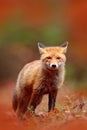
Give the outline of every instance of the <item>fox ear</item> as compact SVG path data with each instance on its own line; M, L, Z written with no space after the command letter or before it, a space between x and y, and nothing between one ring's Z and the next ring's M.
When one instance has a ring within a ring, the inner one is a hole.
M38 43L38 47L43 48L45 48L45 45L39 42Z
M68 52L67 51L68 44L69 44L67 40L66 42L65 42L61 45L59 46L62 47L64 49L63 52L64 53Z
M38 42L38 47L40 54L43 54L44 52L45 45L41 43Z

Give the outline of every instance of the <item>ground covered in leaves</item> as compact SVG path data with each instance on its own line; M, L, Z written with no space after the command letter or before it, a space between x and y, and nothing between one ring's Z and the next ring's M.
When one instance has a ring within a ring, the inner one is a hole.
M87 97L86 90L74 90L71 88L67 86L63 86L63 88L59 90L59 93L57 99L56 106L55 110L48 113L47 112L47 96L44 96L42 103L37 107L36 111L36 115L34 114L30 115L30 114L28 111L26 114L26 119L25 121L21 121L18 119L17 119L16 115L12 109L11 103L12 99L12 95L14 84L13 82L8 82L10 83L3 85L6 87L2 87L0 91L0 129L3 130L34 130L32 129L39 130L60 130L87 130Z

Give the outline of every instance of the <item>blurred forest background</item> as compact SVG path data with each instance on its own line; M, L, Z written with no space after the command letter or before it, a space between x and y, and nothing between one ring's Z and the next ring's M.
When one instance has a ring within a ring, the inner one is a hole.
M37 46L38 41L43 43L48 46L54 45L58 45L66 41L69 41L69 45L67 55L66 76L66 82L72 86L83 87L87 88L87 1L85 0L0 0L0 84L5 82L12 81L16 81L17 76L22 67L28 62L33 61L31 60L39 59L39 54Z

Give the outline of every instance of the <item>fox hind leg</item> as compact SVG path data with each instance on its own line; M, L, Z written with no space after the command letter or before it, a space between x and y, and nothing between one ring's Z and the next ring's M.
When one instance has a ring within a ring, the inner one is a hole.
M31 97L32 89L30 88L25 87L22 91L20 97L19 98L18 105L17 114L19 118L22 118L27 110L29 102Z

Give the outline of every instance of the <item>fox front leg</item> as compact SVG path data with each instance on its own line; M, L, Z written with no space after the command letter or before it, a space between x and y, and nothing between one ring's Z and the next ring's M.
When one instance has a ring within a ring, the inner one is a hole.
M57 90L54 91L50 93L49 94L49 98L48 107L48 111L54 110L55 106L56 98L57 94Z
M41 91L37 89L36 91L35 89L32 95L29 103L29 107L32 107L32 109L34 112L37 106L38 105L39 105L42 100L43 95Z

